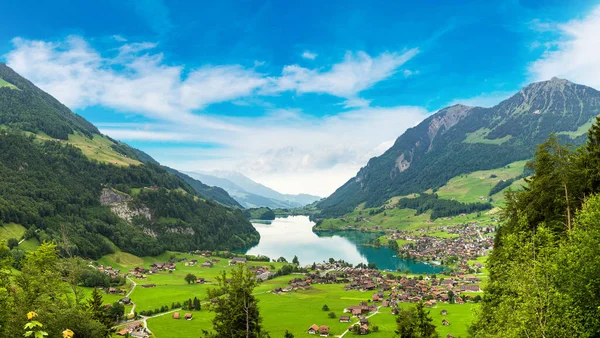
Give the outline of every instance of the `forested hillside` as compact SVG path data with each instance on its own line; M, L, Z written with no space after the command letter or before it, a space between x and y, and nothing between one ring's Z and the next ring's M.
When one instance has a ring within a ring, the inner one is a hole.
M585 133L593 118L600 113L600 92L592 88L555 78L549 81L531 84L510 98L491 108L470 107L457 105L443 109L431 116L415 127L409 129L397 139L394 145L382 155L372 159L351 179L329 197L317 205L322 210L321 217L337 216L351 211L359 204L365 202L367 207L379 206L391 197L423 192L429 189L437 189L446 183L450 178L475 171L502 167L512 162L530 158L537 144L543 142L550 133L555 133L562 142L580 144L585 141Z
M25 238L36 238L40 241L56 241L62 251L68 248L77 255L95 258L112 252L110 240L124 251L142 256L159 254L165 250L220 249L234 249L258 243L259 235L239 209L230 209L213 201L213 198L227 206L240 207L223 189L209 187L171 169L165 169L148 155L125 144L101 135L95 127L1 63L0 77L13 85L0 87L0 193L0 222L19 224L28 228ZM100 203L101 193L120 195L119 200Z
M32 132L42 132L54 138L65 140L77 130L90 138L94 134L99 134L98 129L80 116L75 114L53 97L36 87L30 82L19 75L3 63L0 63L0 78L17 88L12 88L8 86L0 87L0 125L6 125Z
M97 258L112 251L103 236L107 237L123 250L139 255L155 255L167 249L182 251L201 248L214 249L240 248L258 242L258 235L240 211L229 209L209 200L205 201L196 197L193 189L183 181L158 166L151 164L136 166L122 167L90 161L77 148L55 142L36 142L34 137L28 137L15 133L3 132L0 136L0 179L4 188L0 191L0 219L4 222L14 222L29 228L28 236L34 236L41 240L61 240L62 233L66 234L75 253L84 256ZM132 196L132 207L144 205L150 209L150 220L142 217L135 217L129 222L119 218L107 207L100 204L99 198L102 188L111 188ZM157 190L144 188L157 187Z
M471 329L472 337L598 337L600 333L600 318L597 313L600 305L600 215L600 122L598 118L589 133L587 143L578 149L563 146L555 136L540 145L530 166L536 172L528 181L528 190L507 193L507 204L502 225L495 238L494 249L488 260L490 280L485 290L486 294L478 320Z

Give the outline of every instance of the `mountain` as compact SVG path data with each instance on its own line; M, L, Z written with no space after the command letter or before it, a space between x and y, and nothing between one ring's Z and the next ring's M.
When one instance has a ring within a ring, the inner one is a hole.
M0 62L0 183L0 223L17 223L27 228L25 238L40 241L56 241L62 250L85 257L96 258L114 251L113 244L122 250L139 256L156 255L168 250L185 251L200 249L214 249L231 250L257 244L260 236L241 211L238 204L222 189L209 187L188 176L162 166L147 154L101 134L95 126L75 113ZM224 205L238 207L233 209Z
M187 175L169 167L163 166L166 171L176 175L182 179L192 187L200 196L217 201L225 206L237 208L242 208L242 205L229 195L227 191L217 186L211 186L207 185L202 182Z
M224 171L215 171L210 173L192 172L187 172L187 174L209 185L216 186L225 189L235 199L246 208L266 207L273 208L296 208L305 206L321 199L320 197L306 194L300 194L296 195L288 194L283 194L256 182L238 172Z
M393 146L380 156L370 159L365 167L330 196L317 204L322 217L336 216L349 212L362 202L368 207L381 205L391 197L423 192L429 189L435 190L446 183L450 178L475 171L502 167L512 162L530 158L537 144L546 140L550 133L556 133L562 141L574 144L582 144L593 118L600 113L600 92L592 88L572 83L563 79L554 78L548 81L530 84L511 97L490 108L456 105L442 109L414 127L409 129L396 140Z

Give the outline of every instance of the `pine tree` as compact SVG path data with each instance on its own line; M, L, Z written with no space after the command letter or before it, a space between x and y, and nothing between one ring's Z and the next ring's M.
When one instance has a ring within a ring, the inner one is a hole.
M218 338L261 338L269 336L262 328L262 320L257 305L258 301L252 294L257 282L255 276L246 266L240 265L232 271L229 279L224 271L216 279L217 283L217 287L208 291L208 295L211 299L216 298L217 301L213 309L215 316L213 320L213 327L214 333L203 332L207 337Z

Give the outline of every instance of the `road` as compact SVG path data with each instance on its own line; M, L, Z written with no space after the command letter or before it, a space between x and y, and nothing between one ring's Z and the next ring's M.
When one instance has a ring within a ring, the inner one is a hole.
M372 314L368 316L366 316L366 318L370 318L375 315L379 313L379 311L380 307L377 307L377 310ZM349 332L350 332L348 328L346 331L339 336L337 337L341 338ZM358 321L353 324L350 325L353 326L357 324L360 324L360 321Z
M130 295L133 291L137 285L137 283L132 279L128 276L126 277L131 283L132 281L133 286L129 292L127 293L125 297L130 297ZM132 306L133 304L131 311L130 310L130 315L134 315L135 313L136 304L132 301L131 302Z

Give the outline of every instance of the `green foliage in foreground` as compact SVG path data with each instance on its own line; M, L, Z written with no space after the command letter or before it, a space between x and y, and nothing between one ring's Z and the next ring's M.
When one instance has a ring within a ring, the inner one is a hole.
M587 145L575 150L562 146L554 136L539 146L534 159L530 165L535 172L532 178L527 180L530 188L518 193L508 193L504 224L497 234L494 249L488 260L490 277L480 316L471 329L472 337L565 337L569 336L586 337L596 337L600 335L600 194L600 117L589 132Z
M66 328L75 332L75 337L108 337L111 333L110 327L115 324L113 320L117 318L105 306L99 306L103 303L101 297L97 292L89 303L84 303L79 294L76 283L72 284L79 269L75 260L70 259L64 260L59 258L56 246L51 244L43 244L35 251L28 253L22 263L22 269L19 274L10 269L11 261L10 253L4 243L0 242L0 338L14 338L22 335L23 328L28 321L27 314L32 311L38 314L36 320L44 324L43 330L47 332L49 337L59 337ZM68 282L69 288L65 287L63 279Z

